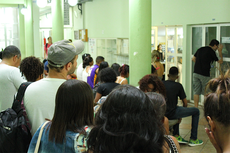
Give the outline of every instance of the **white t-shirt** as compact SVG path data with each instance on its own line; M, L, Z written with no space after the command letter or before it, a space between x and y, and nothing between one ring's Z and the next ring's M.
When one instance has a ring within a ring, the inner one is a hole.
M21 74L18 68L4 64L0 64L0 110L4 110L8 108L11 108L14 98L14 96L18 90L19 86L20 88L21 83L25 82L27 80L23 80L23 77L22 79Z
M50 119L50 121L53 117L55 106L55 101L56 93L59 87L62 83L66 81L65 79L49 78L44 78L29 85L27 89L26 90L24 97L24 105L30 122L32 126L31 133L32 131L32 135L34 134L41 124L45 122L45 118Z
M77 78L78 80L82 80L82 76L83 68L83 63L82 63L78 66L77 71Z
M89 70L87 74L86 69L91 66L88 66L84 68L82 74L82 80L86 82L87 82L87 78L89 75Z

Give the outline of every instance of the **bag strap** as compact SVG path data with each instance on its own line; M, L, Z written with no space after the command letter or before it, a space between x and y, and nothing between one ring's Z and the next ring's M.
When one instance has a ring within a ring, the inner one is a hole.
M18 113L22 110L21 106L21 103L25 93L26 88L32 83L30 82L25 82L21 84L18 90L18 92L15 99L14 100L11 108L18 114L20 114Z
M38 153L39 148L42 135L43 131L43 130L45 126L49 121L46 121L41 128L39 134L36 145L34 152L34 153Z

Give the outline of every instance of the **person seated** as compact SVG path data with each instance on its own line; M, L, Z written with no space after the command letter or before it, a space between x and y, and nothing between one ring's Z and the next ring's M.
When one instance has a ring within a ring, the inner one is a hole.
M177 153L181 152L179 144L176 138L172 136L168 135L168 121L167 117L164 116L166 109L166 102L164 98L161 94L154 92L147 92L146 94L152 102L154 106L154 110L155 110L158 116L158 118L162 123L165 129L165 133L164 138L165 136L165 141L163 147L163 151L164 153L168 153L172 152Z
M89 72L90 68L93 64L94 62L92 57L90 56L89 56L85 58L83 62L83 66L82 77L81 77L83 81L87 82L87 77L89 76Z
M230 152L230 99L230 79L229 74L230 70L228 70L225 75L221 75L218 77L210 80L207 85L207 89L211 90L212 91L205 96L204 107L204 115L208 122L208 127L204 128L211 142L215 148L217 153L226 153Z
M129 65L123 64L125 65L123 65L119 68L120 76L117 77L116 83L118 83L122 85L128 84L128 80L126 78L130 77L129 76Z
M56 95L55 105L55 109L54 114L52 120L45 125L42 134L40 142L40 146L38 152L74 152L79 153L87 151L86 144L86 139L92 127L94 121L93 102L93 96L91 88L86 82L78 80L71 79L64 82L59 88ZM36 143L37 143L39 134L41 130L42 125L38 129L34 135L31 141L28 151L30 153L35 151Z
M96 103L102 96L107 96L115 87L119 85L118 83L115 83L116 79L116 74L113 69L112 69L109 67L102 69L99 74L99 80L101 83L97 90L96 95L94 102Z
M22 60L20 66L20 72L21 72L24 77L25 75L26 80L29 82L34 82L39 80L43 78L43 71L44 67L42 61L41 63L40 59L33 56L29 56L31 57L27 57Z
M152 103L144 92L141 91L135 87L128 85L122 85L113 90L108 96L105 101L101 106L96 114L95 119L95 127L91 131L88 138L88 142L89 152L130 152L154 152L161 153L164 141L164 136L163 129L162 125L158 119Z
M162 82L165 84L167 99L166 104L167 102L167 107L165 115L169 120L178 119L190 116L192 116L192 125L191 134L189 142L185 140L180 136L179 131L179 123L175 124L173 127L173 136L176 137L179 143L188 143L189 146L193 146L202 145L204 141L197 139L197 133L199 118L200 113L198 108L193 107L187 108L187 104L186 95L183 86L179 83L174 81L179 78L178 77L179 72L177 67L171 67L169 71L168 78L168 80ZM177 106L178 102L178 97L182 100L183 104L183 107L179 106Z
M151 74L147 74L149 75L145 75L139 82L139 89L146 93L147 92L156 92L161 94L165 97L163 98L166 98L166 92L163 82L156 76L158 75Z

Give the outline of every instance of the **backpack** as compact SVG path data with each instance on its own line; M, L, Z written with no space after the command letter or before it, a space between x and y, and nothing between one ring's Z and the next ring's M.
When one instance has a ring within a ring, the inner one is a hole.
M26 83L22 83L18 90L18 92L16 98L13 102L12 108L9 108L1 112L0 113L0 151L1 153L10 152L27 152L32 136L28 127L26 119L24 115L23 114L23 110L21 107L21 103L26 89L30 83L31 82L24 82Z

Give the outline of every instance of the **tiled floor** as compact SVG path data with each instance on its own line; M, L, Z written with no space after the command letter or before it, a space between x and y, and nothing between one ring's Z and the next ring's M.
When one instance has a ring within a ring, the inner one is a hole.
M203 141L203 145L192 147L189 146L185 144L180 144L181 152L184 153L216 153L215 149L212 145L208 137L205 132L204 128L207 124L207 122L205 119L203 111L203 107L201 106L199 106L200 114L200 118L198 128L198 139L202 140ZM180 126L180 134L185 140L189 140L190 136L191 124L192 117L191 116L189 117L183 118L181 123ZM192 107L195 105L189 102L188 107Z

